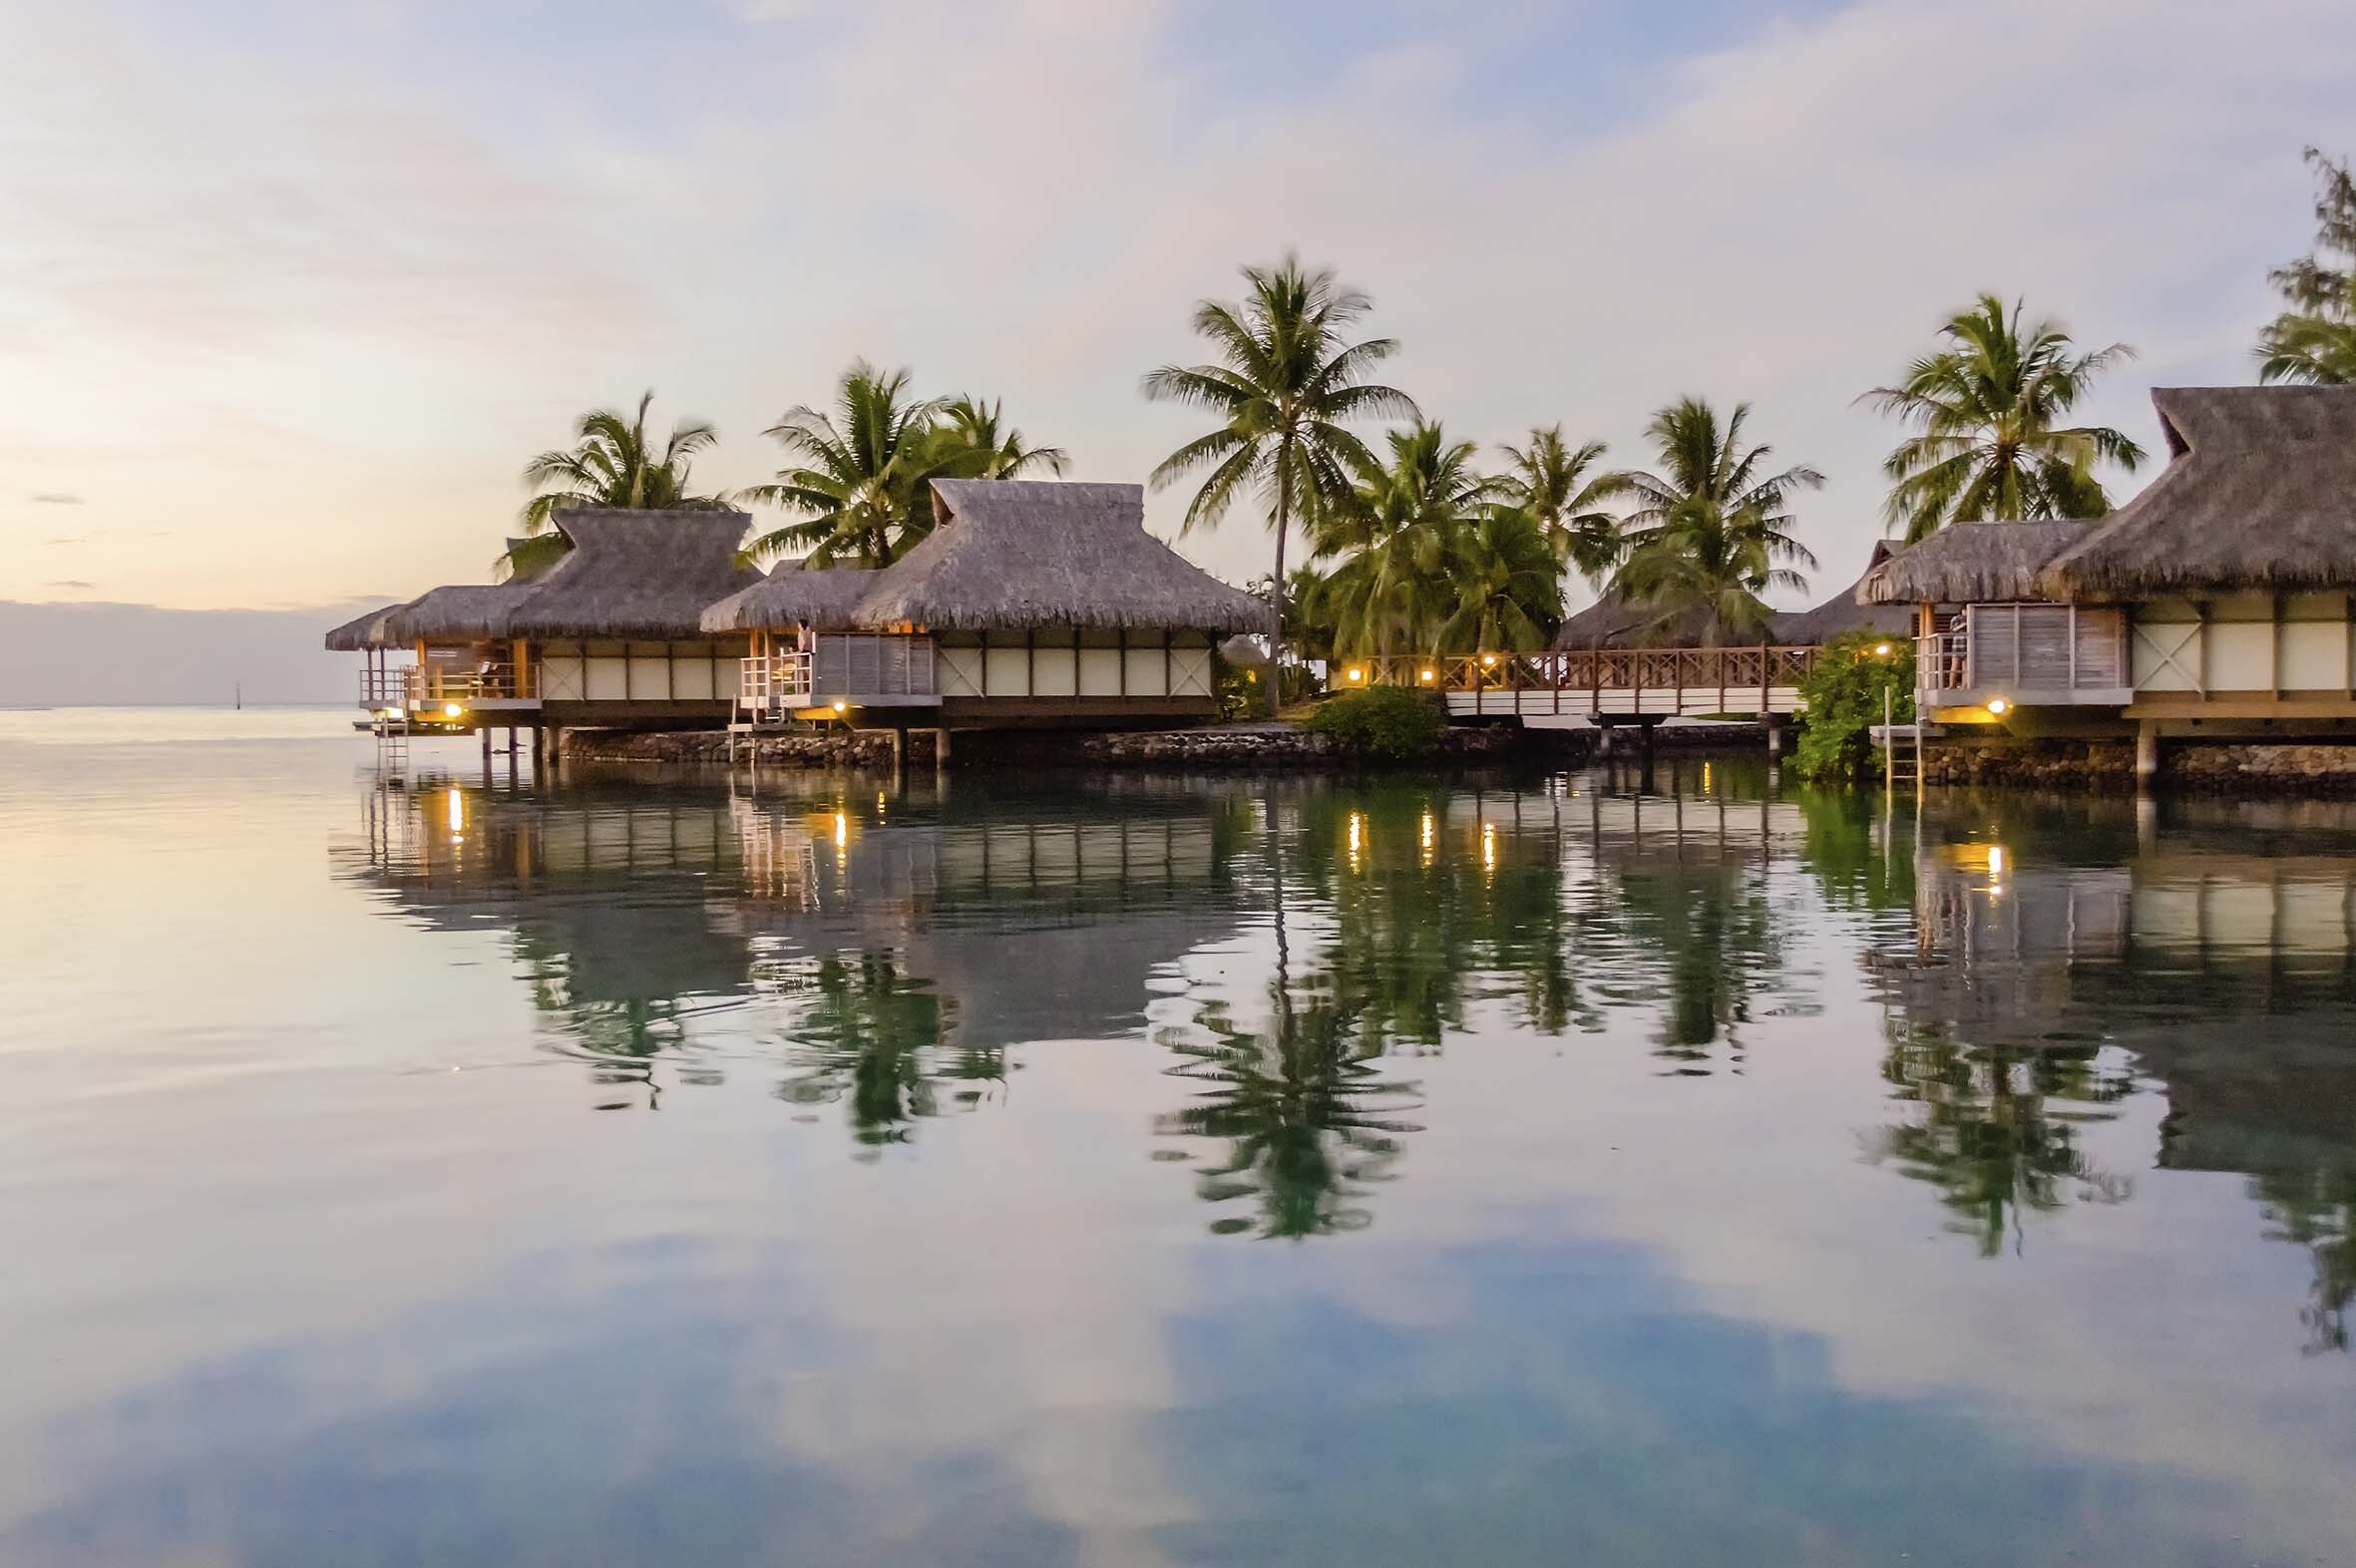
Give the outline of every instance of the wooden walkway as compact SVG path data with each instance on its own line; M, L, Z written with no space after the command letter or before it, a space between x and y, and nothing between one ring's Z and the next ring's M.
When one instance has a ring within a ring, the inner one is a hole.
M1533 654L1454 655L1428 658L1389 656L1341 661L1334 666L1335 686L1345 690L1371 685L1412 686L1441 693L1453 719L1515 718L1533 727L1577 728L1720 715L1754 718L1794 713L1803 706L1798 688L1820 650L1813 646L1750 646L1746 647L1567 650Z

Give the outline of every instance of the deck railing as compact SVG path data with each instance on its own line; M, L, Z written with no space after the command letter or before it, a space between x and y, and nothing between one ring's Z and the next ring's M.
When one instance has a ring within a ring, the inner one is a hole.
M364 666L360 674L359 705L374 710L395 707L413 710L457 703L463 705L482 700L504 700L526 695L514 664L507 662L490 662L468 670L434 665Z
M1718 693L1728 713L1765 709L1770 690L1798 686L1821 651L1815 646L1753 645L1710 648L1606 648L1420 657L1387 655L1335 662L1333 685L1342 691L1365 685L1401 685L1442 692L1530 691L1609 693L1657 692L1680 701Z
M740 660L738 706L766 715L809 705L812 699L811 654L799 650L746 657Z

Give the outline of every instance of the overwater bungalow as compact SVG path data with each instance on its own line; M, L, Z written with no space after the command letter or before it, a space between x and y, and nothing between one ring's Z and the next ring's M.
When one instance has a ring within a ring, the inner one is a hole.
M1155 723L1214 716L1213 648L1224 633L1274 630L1267 604L1208 576L1145 531L1141 486L1050 482L934 481L935 531L884 570L781 565L760 582L709 606L699 622L706 633L752 637L741 709L748 724L881 711L900 724L943 729Z
M704 606L759 578L738 556L750 518L731 510L647 512L616 510L560 511L555 520L575 547L543 573L498 584L447 586L357 618L326 633L327 648L364 653L361 704L389 719L455 728L659 728L723 724L732 710L746 638L705 633L698 624Z
M2140 773L2156 769L2160 739L2356 739L2356 387L2158 388L2153 396L2171 461L2146 490L2108 518L2091 522L1957 524L1894 556L1859 585L1861 603L1913 605L1918 646L1918 709L1937 726L2091 738L2137 736Z
M452 728L749 728L812 719L931 729L1170 722L1214 717L1213 646L1222 634L1274 629L1267 605L1201 572L1144 530L1141 486L946 480L934 483L935 531L885 570L784 563L764 577L739 554L751 520L739 511L564 511L556 519L575 548L541 575L498 584L445 587L357 618L327 634L327 647L367 654L360 700L384 721Z

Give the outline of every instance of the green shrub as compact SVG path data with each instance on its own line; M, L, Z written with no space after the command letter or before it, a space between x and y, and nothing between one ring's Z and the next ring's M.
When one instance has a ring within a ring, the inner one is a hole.
M1865 774L1874 758L1869 730L1884 721L1884 692L1890 693L1890 714L1896 723L1914 720L1915 653L1912 641L1906 636L1857 631L1843 634L1825 646L1798 689L1806 707L1793 762L1801 776L1821 780L1851 779ZM1875 651L1884 644L1892 649L1886 656Z
M1322 703L1306 723L1311 732L1332 737L1359 755L1404 760L1435 748L1446 727L1445 711L1436 697L1402 687L1379 686L1343 693Z

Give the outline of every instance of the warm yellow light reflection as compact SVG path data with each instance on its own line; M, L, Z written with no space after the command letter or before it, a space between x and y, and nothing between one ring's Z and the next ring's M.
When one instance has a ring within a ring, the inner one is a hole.
M1496 851L1495 830L1493 824L1483 823L1481 846L1484 871L1493 871L1496 863Z
M848 834L848 819L845 813L839 812L834 815L833 833L835 846L840 850L847 846Z
M2005 873L2006 865L2006 856L2002 845L1990 845L1988 852L1988 867L1991 880L2001 881Z
M1365 833L1363 815L1353 812L1348 820L1348 856L1351 868L1355 871L1360 867Z
M457 788L448 790L446 808L448 828L454 834L462 833L465 825L463 795Z

